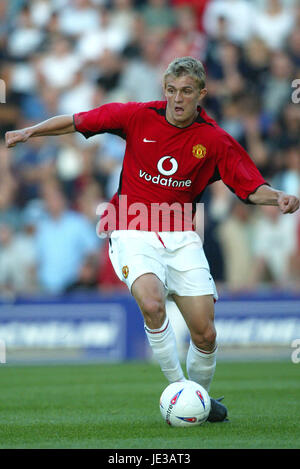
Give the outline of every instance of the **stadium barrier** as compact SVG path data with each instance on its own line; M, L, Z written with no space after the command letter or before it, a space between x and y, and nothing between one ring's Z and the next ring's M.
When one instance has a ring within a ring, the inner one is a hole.
M45 297L19 298L11 302L0 301L0 342L6 346L7 363L15 361L72 360L115 362L136 359L144 359L149 357L149 346L145 336L142 317L133 298L126 293L110 296L83 294L49 298ZM216 325L218 336L219 346L291 346L292 341L300 338L300 295L270 293L262 295L223 295L216 305ZM173 302L168 302L167 309L174 327L179 346L188 342L188 332L184 322Z
M216 326L218 329L219 340L222 345L274 345L289 346L294 339L300 337L300 296L289 294L277 294L272 293L258 296L252 295L246 295L234 298L230 296L223 298L216 306Z

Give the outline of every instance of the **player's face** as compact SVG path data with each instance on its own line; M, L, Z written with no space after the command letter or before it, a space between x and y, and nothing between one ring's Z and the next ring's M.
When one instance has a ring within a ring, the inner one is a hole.
M195 119L198 113L197 108L199 102L203 99L207 92L207 91L204 87L201 91L198 84L194 78L188 75L184 75L179 77L175 77L170 74L166 79L164 91L167 101L166 119L172 124L178 127L185 127L192 123Z

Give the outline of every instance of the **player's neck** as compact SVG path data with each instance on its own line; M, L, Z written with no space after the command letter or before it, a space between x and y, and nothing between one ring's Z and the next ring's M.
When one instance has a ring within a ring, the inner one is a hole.
M168 111L168 107L167 106L166 113L166 119L168 123L176 127L180 128L184 128L189 126L194 123L197 118L199 114L198 110L196 110L194 114L187 119L183 120L178 120L172 116L172 114Z

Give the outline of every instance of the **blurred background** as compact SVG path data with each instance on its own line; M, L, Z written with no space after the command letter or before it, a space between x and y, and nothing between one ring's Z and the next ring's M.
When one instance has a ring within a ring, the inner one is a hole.
M148 356L140 314L126 287L116 278L108 257L107 241L96 237L96 206L109 200L117 189L124 151L124 142L116 136L106 134L85 140L80 134L38 138L8 150L3 141L5 131L26 127L53 116L88 110L108 102L146 101L163 99L161 82L162 74L169 62L176 57L190 55L202 61L206 67L208 95L204 104L206 111L247 150L266 180L276 188L300 196L300 105L292 97L294 80L300 77L300 0L41 0L2 0L0 4L0 77L6 87L6 102L0 105L0 297L0 338L11 352L21 350L17 357L41 358L45 350L60 350L56 357L112 359L142 358ZM220 343L226 349L247 346L284 347L286 355L290 353L292 340L300 337L300 213L282 216L276 207L255 207L241 203L221 181L207 188L202 201L205 205L205 251L221 298L215 309ZM171 302L167 307L173 319L183 356L187 340L187 331Z

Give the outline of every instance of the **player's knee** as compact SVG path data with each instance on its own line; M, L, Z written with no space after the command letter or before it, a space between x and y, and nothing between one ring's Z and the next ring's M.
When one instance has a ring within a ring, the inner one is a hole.
M147 326L152 329L156 329L160 328L164 321L166 316L164 303L163 300L150 298L143 300L141 307L144 318Z
M216 341L216 331L214 327L211 327L204 335L204 341L208 344L213 347L215 345Z
M211 325L202 331L192 333L191 335L193 343L200 349L209 350L214 348L216 341L216 331L214 326L212 325Z

